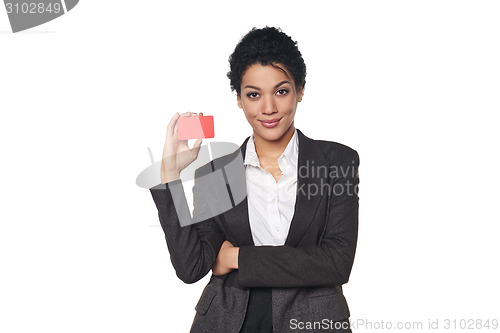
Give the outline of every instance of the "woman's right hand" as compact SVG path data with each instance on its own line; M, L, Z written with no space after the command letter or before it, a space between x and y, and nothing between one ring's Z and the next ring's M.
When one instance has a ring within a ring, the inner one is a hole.
M178 140L177 120L181 117L199 116L195 113L187 112L182 114L176 113L172 118L168 126L164 147L161 166L161 182L165 183L176 180L180 178L180 172L195 160L198 156L199 151L202 139L198 139L194 144L193 148L189 148L188 144L188 140Z

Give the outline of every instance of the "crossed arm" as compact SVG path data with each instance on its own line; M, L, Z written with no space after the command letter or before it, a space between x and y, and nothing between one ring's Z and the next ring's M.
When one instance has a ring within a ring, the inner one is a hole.
M170 190L184 191L179 180L166 184L162 184L150 189L158 209L160 221L164 232L173 265L179 278L186 283L193 283L202 278L213 268L214 275L228 274L237 268L239 284L245 287L304 287L342 285L348 281L354 258L357 240L358 224L358 195L347 191L330 197L329 216L323 237L319 244L295 247L287 246L249 246L235 247L226 241L226 237L213 218L185 227L180 227ZM357 186L359 179L357 172L360 157L355 153L355 175L337 179L336 183L345 186ZM184 209L187 209L187 203L183 202Z
M329 209L329 215L324 236L319 244L295 247L285 245L281 246L253 246L233 247L231 243L226 241L220 251L212 273L216 275L226 274L235 268L239 270L239 281L242 286L251 287L304 287L338 285L344 284L348 281L354 260L358 230L358 198L356 194L346 192L336 196L332 196ZM358 184L359 180L356 169L356 177L338 179L337 183L344 187ZM360 165L358 159L356 165Z

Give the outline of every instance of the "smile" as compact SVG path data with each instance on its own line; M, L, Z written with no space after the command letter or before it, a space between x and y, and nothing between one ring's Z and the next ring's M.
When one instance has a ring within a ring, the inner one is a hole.
M260 120L261 124L265 127L268 128L272 128L278 125L280 121L283 118L278 118L280 119L263 120Z

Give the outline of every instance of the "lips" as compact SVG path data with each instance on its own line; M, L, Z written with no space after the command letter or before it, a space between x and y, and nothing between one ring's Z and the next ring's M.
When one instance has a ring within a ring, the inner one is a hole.
M260 120L260 121L264 127L269 128L270 128L274 127L278 125L281 119L282 118L274 118L276 119L264 120Z

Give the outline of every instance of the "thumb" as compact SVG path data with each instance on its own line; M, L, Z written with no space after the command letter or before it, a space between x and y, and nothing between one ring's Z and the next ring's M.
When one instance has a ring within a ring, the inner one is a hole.
M192 150L194 152L197 154L198 154L202 141L202 139L197 139L197 140L194 144Z

